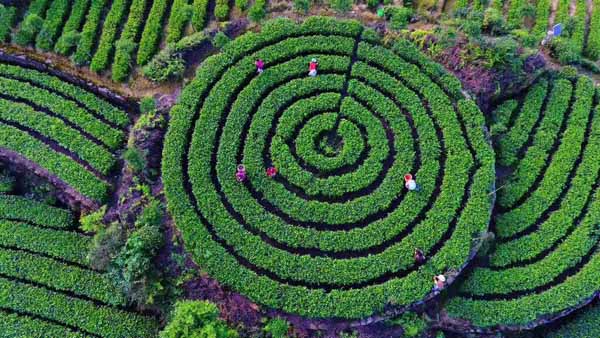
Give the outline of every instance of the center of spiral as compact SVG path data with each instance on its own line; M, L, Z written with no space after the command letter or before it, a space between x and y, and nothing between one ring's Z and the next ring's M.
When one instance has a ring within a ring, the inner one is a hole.
M335 157L339 155L342 150L344 145L344 141L343 136L339 134L337 129L324 132L316 138L315 146L318 152L327 157Z

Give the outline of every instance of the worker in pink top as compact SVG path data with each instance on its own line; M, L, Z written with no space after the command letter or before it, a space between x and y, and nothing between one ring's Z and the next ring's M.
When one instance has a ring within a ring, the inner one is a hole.
M309 76L314 77L317 75L317 70L318 64L316 58L312 58L311 62L309 64Z
M236 179L238 182L242 182L246 180L247 176L245 166L241 164L239 165L238 165L236 173Z
M257 69L257 73L261 74L264 70L264 63L262 59L258 59L255 63Z
M446 283L446 279L444 275L443 274L439 274L441 275L434 276L433 281L434 279L434 290L441 290L445 287Z

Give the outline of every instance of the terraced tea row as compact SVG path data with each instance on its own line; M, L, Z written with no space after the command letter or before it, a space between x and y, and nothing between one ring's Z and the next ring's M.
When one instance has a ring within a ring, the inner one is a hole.
M520 103L509 102L501 105L499 120L508 121L508 132L497 137L499 162L511 166L512 173L499 184L496 211L494 218L496 243L488 258L481 261L461 287L459 295L448 302L447 310L451 316L469 320L473 325L490 330L494 328L522 328L546 323L587 303L597 294L600 287L597 277L600 267L600 256L597 252L600 215L599 183L600 163L600 119L598 115L598 95L590 78L581 77L574 84L566 80L538 81Z
M436 295L431 282L434 275L446 273L451 282L473 255L472 237L487 229L494 176L494 157L484 135L482 115L472 101L461 99L458 81L402 42L394 51L385 48L357 23L314 17L299 25L283 19L266 23L259 34L247 33L226 46L222 53L206 60L172 112L163 154L163 177L169 208L195 260L215 278L266 306L308 316L358 318L389 310L397 311ZM421 191L411 192L404 188L404 174L413 174ZM309 64L314 57L318 63L318 76L307 76ZM412 257L416 247L423 251L427 259L418 262ZM255 61L264 60L264 71L258 74Z
M165 38L167 42L176 42L186 34L188 25L192 26L194 30L201 31L204 27L208 18L208 0L194 1L193 6L186 0L53 0L32 0L24 17L20 20L15 17L13 8L5 6L0 13L0 20L9 27L15 24L17 31L12 40L21 45L33 44L42 51L53 51L67 56L72 55L73 61L79 65L89 65L94 72L101 72L111 69L113 81L126 81L135 65L145 65L154 55L163 39L164 25L167 26ZM0 39L5 41L9 35L0 28ZM190 24L190 9L194 14Z
M125 309L125 299L115 287L107 274L92 269L85 258L92 239L76 231L71 214L67 211L17 196L0 195L0 283L2 291L0 295L0 329L3 335L14 336L119 337L149 337L156 333L156 325L153 319L142 316Z
M511 0L507 2L497 0L488 2L477 0L470 1L466 0L458 0L454 5L453 11L465 11L469 8L481 10L488 6L503 14L506 20L509 29L526 29L532 33L536 43L544 38L552 25L562 23L564 30L562 37L572 41L575 53L582 54L593 60L600 58L600 34L596 33L600 31L600 1L596 0L591 1L581 0L556 0L557 7L553 8L553 0L537 0L533 2L522 0Z
M110 175L117 164L118 156L117 151L123 144L125 137L125 129L130 120L126 113L88 91L53 76L31 69L0 63L0 149L4 158L20 157L28 162L28 166L39 174L46 175L66 184L87 199L97 203L106 199L110 184Z

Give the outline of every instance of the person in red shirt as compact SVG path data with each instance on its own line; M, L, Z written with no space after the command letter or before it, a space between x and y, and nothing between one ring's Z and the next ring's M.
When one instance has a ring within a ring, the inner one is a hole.
M317 70L318 64L316 58L312 58L311 62L309 64L309 76L313 77L317 75Z
M272 166L266 169L266 173L269 178L273 178L277 173L277 169L274 167Z
M257 71L260 75L264 70L264 63L262 59L258 59L255 63L257 70Z

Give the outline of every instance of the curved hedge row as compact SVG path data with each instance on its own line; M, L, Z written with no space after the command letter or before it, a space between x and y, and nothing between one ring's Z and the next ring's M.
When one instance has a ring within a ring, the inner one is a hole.
M121 147L125 137L123 128L128 124L129 119L126 113L81 88L65 82L58 78L29 69L0 63L0 112L0 127L2 131L0 147L25 157L69 185L86 198L99 202L105 200L109 186L108 178L117 163L116 149Z
M307 316L357 318L385 311L390 304L396 312L438 293L432 291L432 276L450 271L460 272L473 253L472 236L487 229L494 175L494 157L483 133L483 117L473 102L454 98L455 84L425 61L414 62L425 56L414 54L405 58L373 42L361 40L362 26L355 22L313 17L300 26L286 20L267 21L260 34L248 33L224 47L222 54L207 58L173 110L163 152L163 176L169 209L197 262L217 279L264 305ZM403 174L413 173L422 191L410 194L404 187ZM308 77L308 64L312 57L319 59L318 76ZM235 179L237 165L244 164L248 177L242 184ZM413 253L417 246L428 256L425 262L415 263ZM264 59L266 70L258 76L254 63L257 58ZM272 179L264 171L273 164L279 171ZM420 71L427 64L429 72Z
M548 338L561 338L566 337L589 338L595 338L600 336L600 317L600 306L596 304L592 306L584 309L567 323L563 325L559 328L546 333Z
M533 128L521 154L515 161L512 173L499 184L498 199L498 212L495 216L496 243L486 260L481 261L460 287L459 294L447 302L446 309L451 317L469 320L472 325L490 331L497 329L505 330L535 327L564 315L590 301L600 289L597 276L600 271L600 255L596 252L599 241L597 225L600 221L600 120L595 89L592 80L582 76L574 83L564 80L554 80L546 97L538 121ZM528 114L525 103L514 120L522 119L524 114ZM500 146L498 156L505 157ZM511 131L498 138L509 137ZM537 92L535 85L530 92Z
M3 334L32 337L53 336L81 337L96 336L121 338L132 337L150 337L155 335L157 326L152 319L122 309L126 302L125 298L112 282L111 277L103 272L91 269L86 258L91 238L75 232L72 217L68 211L53 207L18 196L0 195L0 299L3 317L0 323Z

